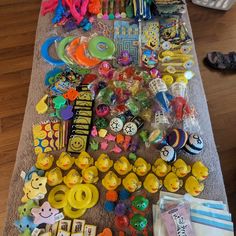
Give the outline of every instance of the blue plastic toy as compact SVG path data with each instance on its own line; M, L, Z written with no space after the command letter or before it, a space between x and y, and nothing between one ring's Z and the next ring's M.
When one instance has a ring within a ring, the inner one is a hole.
M115 208L115 203L110 201L105 201L104 208L107 212L113 212Z
M129 198L131 194L125 189L123 189L119 191L119 199L121 200L125 200Z
M23 217L19 220L15 221L15 225L18 229L20 232L24 232L27 228L32 232L38 225L34 224L33 219L33 217L29 216L25 216Z
M62 17L65 15L66 11L67 10L63 7L62 2L62 0L58 0L58 4L54 12L54 16L52 20L52 23L55 24L61 21Z
M32 166L30 170L26 173L24 180L25 182L29 182L27 181L31 180L33 172L34 173L36 173L40 176L44 176L44 171L39 169L34 166Z
M56 75L57 75L63 72L64 71L60 68L56 67L46 73L44 82L45 86L49 86L53 84L54 82L55 84Z

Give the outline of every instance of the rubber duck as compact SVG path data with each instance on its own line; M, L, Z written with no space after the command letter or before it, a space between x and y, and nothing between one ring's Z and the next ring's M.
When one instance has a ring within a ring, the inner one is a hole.
M47 172L46 171L45 177L47 177L47 183L49 186L53 186L57 185L61 183L63 179L61 170L59 170L61 169L57 167L53 169Z
M51 168L52 164L53 164L54 158L52 155L45 153L39 153L36 159L36 163L35 164L36 168L43 170L47 170Z
M107 154L102 153L98 158L96 162L95 161L95 166L97 167L99 171L103 172L107 172L113 165L113 160L111 160Z
M75 160L75 164L76 164L78 168L82 169L82 170L87 168L92 165L94 161L93 159L86 151L82 151L79 155L77 159Z
M166 163L165 161L160 158L157 158L157 159L152 167L152 171L159 177L163 177L167 175L167 172L168 174L171 170L171 166Z
M198 196L204 189L204 185L203 183L199 183L197 179L193 176L189 176L186 181L185 184L185 190L190 194L193 196Z
M162 181L157 178L153 173L149 173L146 177L143 184L144 188L150 193L156 193L162 186Z
M114 164L114 168L119 175L124 175L128 173L132 170L132 166L129 161L125 156L121 156Z
M69 153L65 152L62 152L59 157L57 161L56 160L56 165L62 169L63 170L69 170L72 166L74 163L74 157L71 157Z
M138 175L140 176L144 176L148 173L151 168L151 165L144 160L143 158L139 157L135 162L133 167L133 171Z
M139 189L142 185L142 184L139 180L136 174L132 172L130 173L123 179L122 183L125 189L130 192L134 192Z
M70 170L68 174L66 176L65 175L63 179L64 183L68 186L66 187L72 188L75 184L79 184L82 183L82 179L80 175L77 170L73 169L71 170Z
M102 180L102 185L108 190L115 190L121 183L121 179L117 177L117 176L113 171L109 171Z
M98 182L99 178L98 177L98 171L96 167L95 166L91 166L91 167L86 168L88 169L83 169L82 172L82 177L84 182L87 183L94 183Z
M170 192L174 192L178 191L183 184L183 181L178 178L175 173L171 172L168 174L167 175L164 180L164 185L166 189Z
M182 159L177 159L179 160L175 161L172 167L172 172L174 172L177 176L181 178L185 177L189 172L190 174L191 168L191 167L185 163Z
M198 161L194 163L192 167L192 172L193 176L195 176L197 180L201 181L205 180L208 177L209 173L209 169L200 161Z

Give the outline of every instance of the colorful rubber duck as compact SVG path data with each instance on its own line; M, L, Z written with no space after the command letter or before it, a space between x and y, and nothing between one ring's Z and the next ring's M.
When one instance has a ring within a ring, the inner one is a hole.
M134 192L139 189L142 185L142 184L139 180L136 174L132 172L130 173L123 179L122 183L125 189L130 192Z
M98 169L99 171L103 172L107 172L113 165L113 160L111 160L107 154L102 153L98 158L96 162L95 160L95 165Z
M175 161L172 167L172 172L174 172L177 176L181 178L185 177L189 172L190 174L191 168L191 167L185 163L182 159L177 159L179 160Z
M102 180L102 185L108 190L115 190L121 183L121 179L117 177L117 176L113 171L109 171Z
M190 194L193 196L198 196L204 189L204 185L203 183L199 183L199 181L193 176L189 176L191 177L188 177L185 183L185 190Z
M74 157L71 157L69 153L65 152L62 152L59 157L57 161L56 160L56 165L62 169L63 170L69 170L72 166L74 163Z
M167 175L164 180L164 185L166 189L170 192L174 192L178 191L183 184L183 181L178 178L175 173L171 172L168 174Z
M84 182L87 183L97 183L99 179L98 176L98 171L96 167L94 166L90 166L92 167L89 167L85 169L82 170L82 177Z
M171 166L166 163L165 161L160 158L157 158L157 159L152 167L152 171L159 177L163 177L167 175L167 172L168 174L171 170Z
M114 168L119 175L124 175L128 173L132 170L132 166L129 161L125 156L121 156L114 164Z
M57 167L53 169L47 172L46 171L45 177L47 177L47 183L49 186L53 186L57 185L61 183L63 179L61 170L59 170L61 169Z
M192 167L192 172L193 176L195 176L197 180L201 181L205 180L208 176L209 175L209 171L207 167L200 161L198 161L194 163Z
M79 155L77 159L75 160L75 164L76 164L78 168L82 169L82 170L87 168L92 165L93 165L94 161L92 157L85 151L82 151Z
M43 170L47 170L51 168L52 164L53 164L54 158L52 155L45 153L39 153L36 159L36 163L35 164L36 168Z
M143 158L139 157L135 162L133 167L133 171L138 175L140 176L144 176L148 173L151 168L151 165L144 160Z
M156 193L162 186L162 181L157 178L153 173L149 173L146 177L143 184L144 188L150 193Z
M75 184L79 184L82 183L82 179L80 175L77 170L73 169L71 170L70 170L68 174L66 176L65 175L63 179L64 183L68 186L66 187L72 188Z

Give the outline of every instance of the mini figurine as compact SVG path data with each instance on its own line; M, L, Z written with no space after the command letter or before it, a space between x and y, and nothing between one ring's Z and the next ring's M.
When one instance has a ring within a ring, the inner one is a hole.
M122 66L127 66L131 64L132 62L132 58L130 54L127 50L123 50L125 51L121 51L121 52L117 59L118 64Z
M135 162L133 167L133 171L138 175L140 176L144 176L148 173L151 168L151 165L144 160L144 159L139 157Z
M65 175L63 179L64 183L68 186L66 187L72 188L74 185L82 183L82 179L80 175L77 170L73 169L71 170L70 170L68 174L66 176Z
M113 160L111 160L107 154L102 153L98 158L96 162L95 160L95 165L98 169L99 171L103 172L107 172L113 165Z
M128 173L132 170L132 166L129 162L129 161L125 156L121 156L114 164L114 168L119 175L124 175Z
M146 177L143 184L144 188L150 193L156 193L162 186L162 181L157 178L153 173L149 173Z
M82 177L84 182L87 183L97 183L99 179L98 176L98 171L96 167L95 166L91 166L87 168L82 170Z
M39 153L36 159L36 163L35 164L36 168L43 170L47 170L51 168L52 164L53 164L54 158L52 155L45 153Z
M168 174L171 170L171 166L166 163L165 161L160 158L157 158L157 159L152 167L152 171L159 177L163 177L167 175L167 172Z
M199 154L202 150L204 146L204 144L202 138L197 134L190 134L186 143L183 149L183 150L189 154L194 155L195 155Z
M135 197L132 201L131 203L133 207L139 211L144 211L148 208L149 204L149 200L146 198L142 196L138 195L139 196L135 196Z
M78 168L82 169L82 170L87 168L92 165L94 161L93 159L86 151L82 151L79 155L77 159L75 160L75 164L76 164Z
M192 173L194 177L196 177L197 180L201 181L205 180L208 176L209 175L209 171L207 167L200 161L198 161L194 163L192 167Z
M62 169L63 170L69 170L72 166L74 163L74 157L71 157L69 153L65 152L62 152L59 157L60 158L56 161L56 165Z
M53 169L47 172L46 171L45 177L47 177L47 182L49 186L53 186L57 185L61 183L63 178L62 177L62 173L60 169L60 168L57 167Z
M109 171L102 180L102 185L108 190L115 190L121 183L121 179L117 177L117 176L113 171Z
M139 180L136 174L132 172L130 173L123 179L122 183L124 187L124 188L130 192L134 192L139 189L142 185L142 184Z
M171 192L175 192L178 191L183 184L183 181L178 178L173 172L168 173L164 180L164 185L167 190Z
M179 159L175 162L174 163L172 167L172 172L176 174L178 177L182 178L186 176L191 170L191 167L185 163L182 159Z
M145 217L139 214L135 214L132 218L131 217L130 224L135 230L140 231L144 230L146 228L148 221Z
M203 183L199 183L197 179L193 176L189 176L191 177L188 177L185 183L185 190L190 194L193 196L198 196L204 189L204 185Z

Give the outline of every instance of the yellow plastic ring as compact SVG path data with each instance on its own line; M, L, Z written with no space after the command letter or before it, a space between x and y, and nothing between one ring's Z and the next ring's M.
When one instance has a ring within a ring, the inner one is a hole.
M97 204L99 197L99 192L97 188L92 184L87 184L87 185L91 190L92 194L92 198L90 203L88 204L86 208L91 208Z
M65 207L67 204L66 192L70 189L65 185L59 185L55 187L50 191L50 192L48 196L48 201L52 207L57 208L55 209L59 209ZM63 195L58 192L63 192L64 197L60 199L58 196L59 195Z
M174 81L173 76L169 75L164 75L162 78L164 82L165 82L168 87L172 85Z
M63 209L64 214L72 219L75 219L80 217L85 213L87 209L86 208L73 210L72 206L68 203Z
M179 76L181 77L176 78L176 82L182 82L186 84L188 83L187 77L186 79L184 76Z
M68 191L67 198L67 199L70 205L74 208L78 209L87 208L87 204L88 206L92 199L92 192L90 188L84 184L78 184L74 186ZM83 192L85 195L84 199L83 197Z

